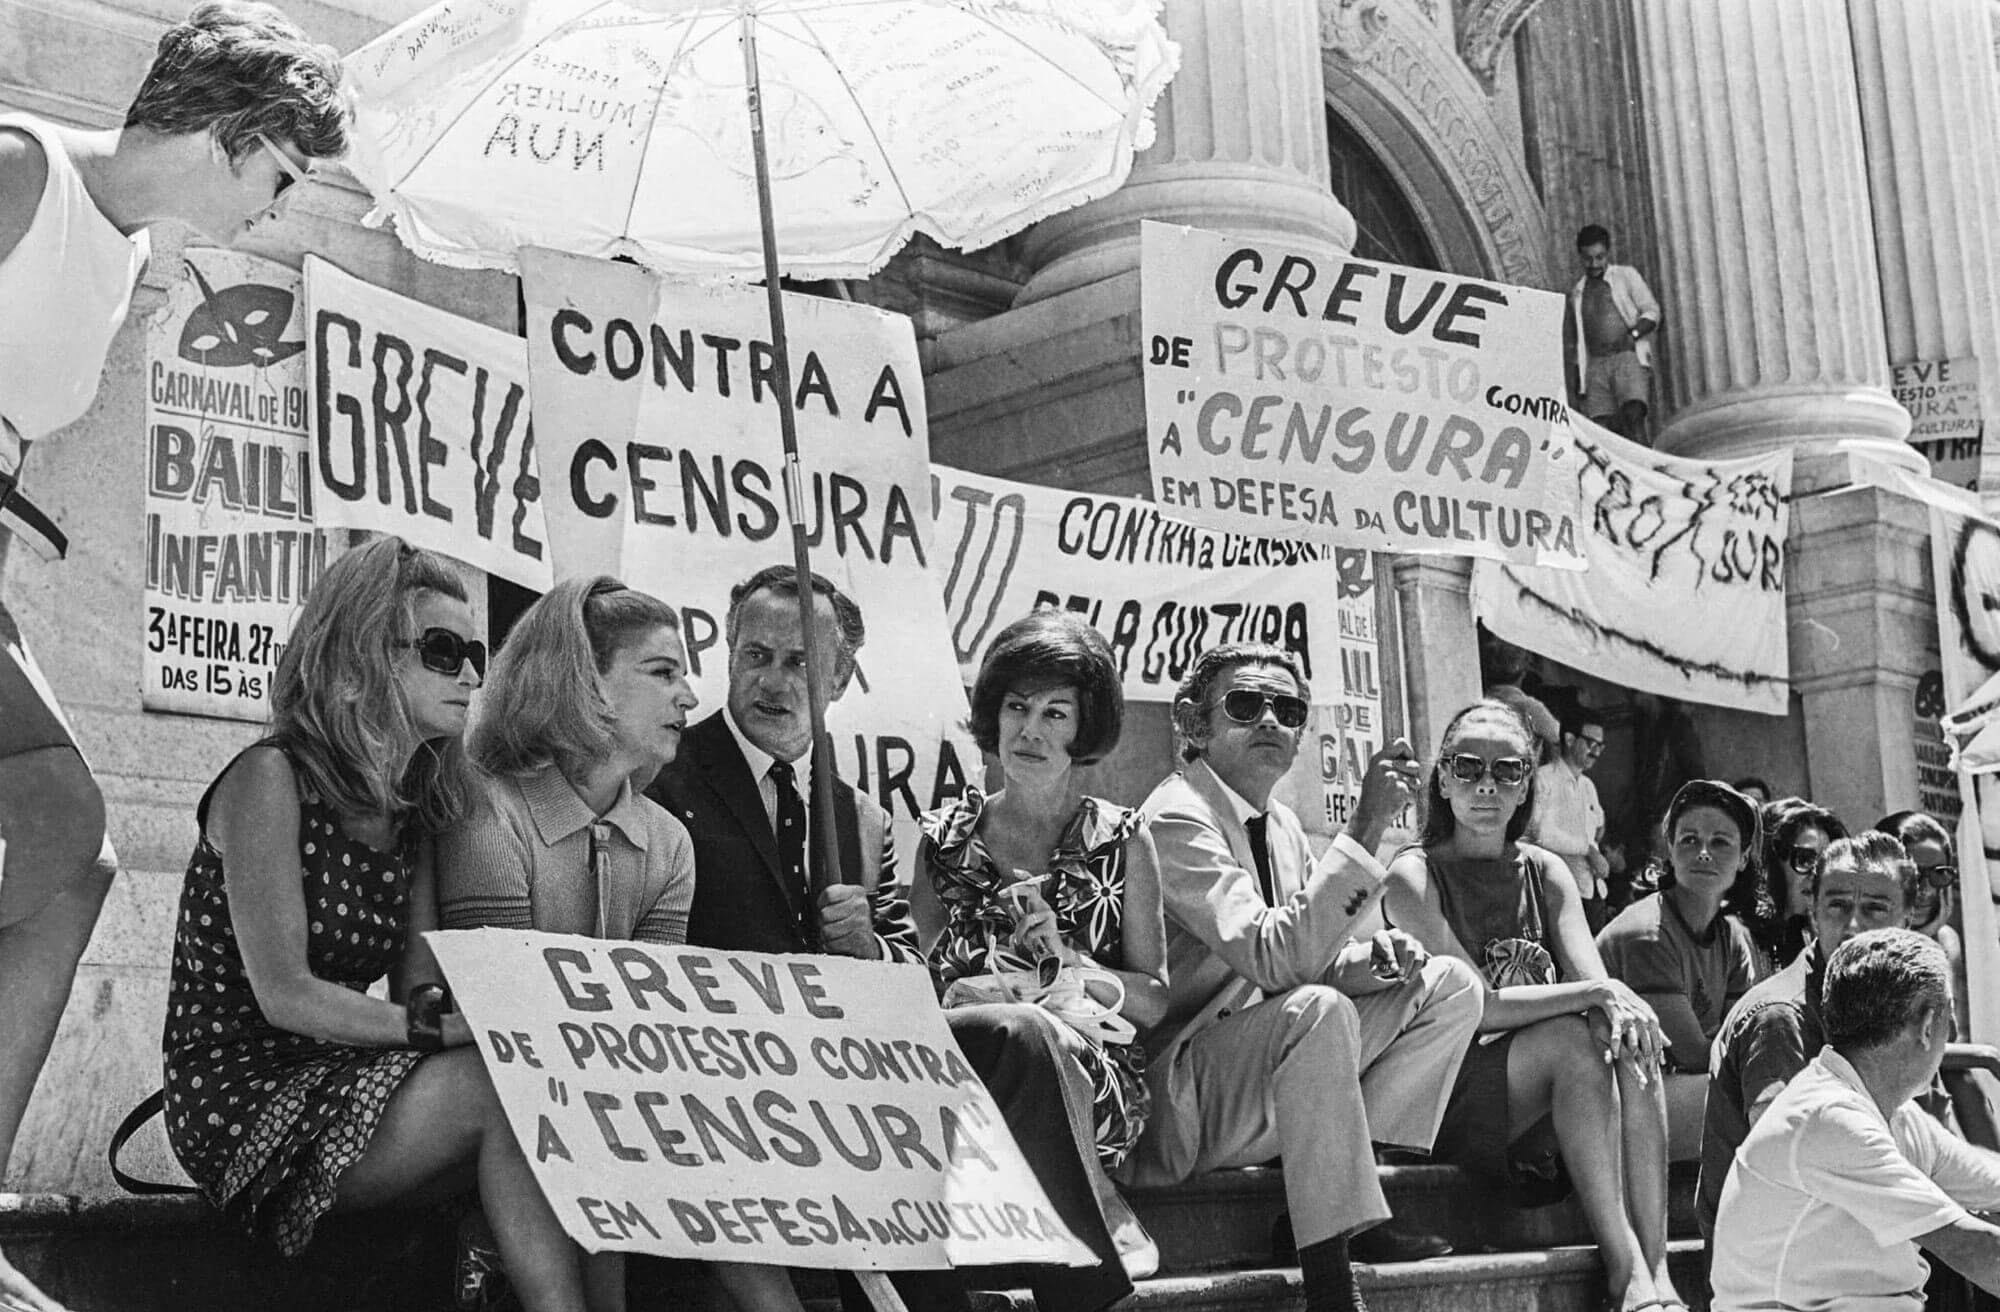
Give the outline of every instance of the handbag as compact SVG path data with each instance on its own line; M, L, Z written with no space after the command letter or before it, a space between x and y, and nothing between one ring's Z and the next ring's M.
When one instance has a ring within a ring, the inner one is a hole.
M996 1003L1022 1003L1042 1008L1097 1046L1130 1044L1136 1040L1136 1027L1120 1013L1125 997L1124 983L1115 973L1093 965L1059 963L1055 957L1045 958L1039 966L1030 964L989 941L985 973L960 977L948 984L941 1002L945 1008ZM1108 1002L1092 993L1092 986L1114 998Z

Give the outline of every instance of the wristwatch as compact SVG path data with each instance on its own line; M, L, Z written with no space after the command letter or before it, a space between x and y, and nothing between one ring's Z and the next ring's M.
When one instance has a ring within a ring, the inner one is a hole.
M451 997L447 986L437 983L423 983L411 990L406 1001L406 1030L408 1046L422 1051L433 1052L443 1050L442 1019L451 1009Z

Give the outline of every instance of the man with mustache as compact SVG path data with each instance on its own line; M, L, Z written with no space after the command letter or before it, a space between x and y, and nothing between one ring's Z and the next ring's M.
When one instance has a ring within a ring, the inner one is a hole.
M682 821L693 838L697 873L687 941L694 946L773 953L810 952L922 964L905 887L899 882L889 817L873 800L836 778L833 822L841 869L822 880L807 877L822 861L815 832L807 674L797 572L788 564L764 568L733 588L724 626L729 658L725 708L685 731L679 755L645 791ZM1094 1312L1132 1291L1098 1200L1088 1090L1065 1090L1057 1020L1031 1006L984 1006L950 1010L945 1016L960 1050L997 1101L1011 1132L1066 1227L1101 1260L1090 1268L1033 1268L1029 1280L1041 1309ZM846 691L867 632L861 608L827 579L812 574L816 648L825 667L817 676L829 705ZM915 1312L966 1307L965 1285L955 1273L898 1273L897 1287Z
M1121 1175L1128 1184L1167 1184L1199 1172L1285 1159L1285 1184L1309 1312L1344 1312L1365 1307L1350 1270L1349 1238L1389 1218L1370 1142L1426 1153L1433 1143L1457 1069L1483 1013L1483 991L1470 966L1449 957L1431 958L1415 940L1395 929L1356 941L1352 929L1376 901L1386 873L1372 852L1409 797L1419 766L1402 739L1373 757L1347 830L1315 861L1296 816L1271 793L1297 755L1309 708L1309 688L1297 658L1278 647L1237 643L1201 654L1179 689L1173 712L1186 766L1157 787L1144 805L1159 857L1168 928L1169 1012L1148 1042L1155 1112ZM1381 1261L1436 1255L1450 1250L1432 1237L1397 1231L1377 1240Z

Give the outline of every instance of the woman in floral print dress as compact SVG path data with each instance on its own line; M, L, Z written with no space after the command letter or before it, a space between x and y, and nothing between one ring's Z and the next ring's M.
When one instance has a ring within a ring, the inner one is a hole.
M462 1015L441 1012L437 968L419 935L437 924L432 841L460 812L454 747L485 664L462 579L447 560L384 537L338 559L312 590L273 678L271 732L232 761L199 804L200 837L181 894L164 1047L167 1138L188 1175L223 1212L288 1255L305 1248L321 1215L477 1185L528 1312L584 1312L578 1252L542 1195L494 1094ZM386 973L395 981L395 1002L365 992Z
M989 950L997 947L1011 965L1031 971L1044 955L1103 968L1117 976L1125 991L1119 1013L1141 1031L1160 1021L1166 1007L1164 925L1156 855L1139 813L1082 793L1076 767L1093 763L1115 747L1122 724L1122 697L1115 665L1103 639L1083 620L1067 611L1041 610L1011 625L996 638L980 669L972 695L971 731L984 752L999 758L1005 786L989 798L970 788L961 799L923 818L915 898L920 917L944 921L928 955L939 986L990 970ZM1094 1042L1066 1029L1070 1049L1092 1086L1096 1144L1104 1166L1116 1166L1138 1140L1150 1107L1140 1043ZM1002 892L1017 884L1033 890L1026 898Z

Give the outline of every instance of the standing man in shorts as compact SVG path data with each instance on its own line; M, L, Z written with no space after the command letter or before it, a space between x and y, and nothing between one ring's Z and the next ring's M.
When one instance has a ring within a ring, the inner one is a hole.
M346 148L346 107L339 94L339 58L266 4L205 2L162 36L155 58L120 128L85 132L22 114L0 114L0 487L0 571L16 540L46 557L61 555L61 533L18 482L28 448L82 417L95 396L104 361L149 254L148 228L165 220L180 223L206 242L228 246L271 210L316 158L339 156ZM3 1171L116 865L98 784L5 602L0 574L0 1175ZM62 1311L0 1256L0 1308Z
M1579 230L1576 243L1584 273L1570 290L1564 326L1565 354L1570 366L1570 385L1585 416L1635 442L1648 446L1646 424L1649 408L1654 336L1662 319L1658 302L1637 269L1610 262L1610 234L1602 225L1590 224Z

